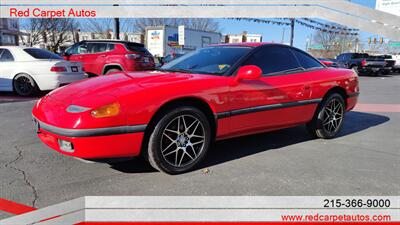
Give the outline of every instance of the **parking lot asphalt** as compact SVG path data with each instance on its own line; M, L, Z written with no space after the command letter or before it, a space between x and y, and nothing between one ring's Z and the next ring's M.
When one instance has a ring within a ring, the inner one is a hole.
M306 195L400 195L400 112L388 112L387 107L400 107L400 75L380 77L360 77L361 94L359 103L365 107L347 114L343 131L338 138L331 140L311 139L303 126L267 133L218 142L210 152L200 169L186 174L173 176L154 171L149 165L140 159L111 164L103 163L85 163L70 157L64 156L50 149L40 142L34 133L31 121L31 109L36 101L31 98L25 99L2 93L0 99L0 197L39 208L83 196L98 195L281 195L289 196ZM0 219L12 215L0 213ZM379 106L386 103L386 107Z

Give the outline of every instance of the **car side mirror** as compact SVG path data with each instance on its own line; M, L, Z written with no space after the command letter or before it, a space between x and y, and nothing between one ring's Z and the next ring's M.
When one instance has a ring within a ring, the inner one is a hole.
M255 80L259 79L262 75L262 71L260 67L253 65L248 65L240 67L237 73L236 78L237 81L244 80Z

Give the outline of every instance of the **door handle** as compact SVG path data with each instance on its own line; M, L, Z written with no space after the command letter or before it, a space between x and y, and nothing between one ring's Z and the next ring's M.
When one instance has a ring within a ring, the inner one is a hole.
M310 90L311 88L312 87L308 84L306 85L304 85L304 90Z
M104 57L103 58L107 56L105 55L100 55L100 57Z

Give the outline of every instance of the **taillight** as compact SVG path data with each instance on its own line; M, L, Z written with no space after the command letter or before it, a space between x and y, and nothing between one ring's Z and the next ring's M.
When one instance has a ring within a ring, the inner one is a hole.
M66 72L67 70L67 68L66 67L62 67L54 66L52 67L51 67L50 71L53 72Z
M137 59L138 59L142 56L138 54L127 54L124 56L128 59L134 59L132 60Z
M364 67L367 65L367 61L365 59L361 61L361 66Z

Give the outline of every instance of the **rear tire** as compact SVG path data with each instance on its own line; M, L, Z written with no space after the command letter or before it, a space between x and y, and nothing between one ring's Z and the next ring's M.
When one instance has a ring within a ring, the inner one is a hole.
M343 97L337 93L333 93L323 100L318 107L316 112L311 122L307 124L308 130L312 136L324 139L330 139L335 137L340 131L342 127L344 121L345 109L345 103Z
M144 155L151 165L151 166L160 171L170 174L178 174L190 171L198 165L205 156L210 146L211 138L211 127L207 118L203 112L196 108L188 106L183 107L179 107L167 113L165 113L157 123L150 136L148 144L148 148Z
M18 95L26 97L27 96L32 96L38 93L39 89L36 83L33 78L29 75L24 73L21 73L14 77L13 82L13 88L14 90Z

